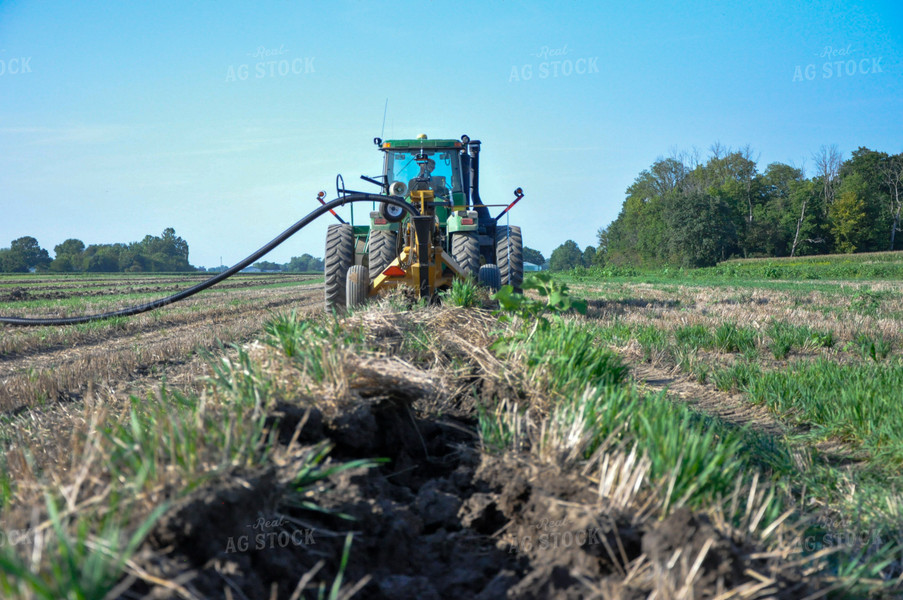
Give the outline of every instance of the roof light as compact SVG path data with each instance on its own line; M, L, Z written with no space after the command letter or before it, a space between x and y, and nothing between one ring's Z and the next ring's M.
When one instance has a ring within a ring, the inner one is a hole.
M421 140L426 140L428 139L426 134L419 134L416 139Z

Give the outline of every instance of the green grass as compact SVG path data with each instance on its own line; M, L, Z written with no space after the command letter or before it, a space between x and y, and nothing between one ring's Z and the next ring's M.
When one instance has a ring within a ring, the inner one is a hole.
M471 278L465 279L455 278L450 289L441 293L441 298L455 306L467 308L477 306L481 304L481 299L479 287L475 281Z
M567 282L592 281L641 281L651 283L665 283L678 281L682 284L716 286L728 283L735 286L771 287L776 283L778 288L807 286L819 280L831 281L842 280L903 280L903 251L891 252L775 258L743 259L726 260L713 267L689 269L672 267L640 268L625 266L612 266L585 268L579 267L571 271L555 274Z
M769 279L815 280L822 279L849 280L890 280L903 278L903 252L886 252L775 258L737 259L725 261L714 267L698 270L722 276L733 277L749 277Z
M667 349L669 340L667 332L660 329L652 325L647 325L638 327L634 332L634 336L640 344L643 351L643 357L646 362L650 362L657 357Z
M747 360L739 360L727 367L718 367L712 370L710 377L713 384L720 390L731 393L742 391L760 372L758 365Z
M794 363L779 371L764 372L750 381L748 389L751 400L765 404L777 412L798 423L814 426L816 434L826 437L830 436L862 445L878 463L895 468L903 467L903 404L900 393L903 388L903 365L898 361L893 364L839 364L823 358L810 362Z
M802 325L796 325L772 319L767 326L766 335L769 340L768 345L775 359L784 359L795 349L799 350L811 348L828 348L833 347L835 342L833 332L815 329Z
M853 341L848 344L848 347L857 350L862 358L869 359L879 362L885 359L891 354L893 347L892 342L880 336L871 336L861 333L856 335Z
M606 386L621 383L626 377L628 370L614 352L598 345L594 332L573 322L559 321L550 327L538 328L528 336L518 336L503 340L493 347L500 355L522 353L526 364L531 371L531 375L544 380L552 394L565 397L581 393L586 386Z
M66 285L53 291L68 294L67 298L48 298L0 302L0 314L7 315L15 314L20 315L30 311L52 309L64 309L69 314L103 311L115 306L125 304L136 304L168 296L198 283L207 277L192 276L180 281L166 282L164 290L135 292L131 289L136 285L148 286L158 284L161 279L172 276L173 274L145 275L140 278L140 283L121 283L129 274L112 274L99 279L102 285L90 287ZM323 276L287 281L282 277L251 277L244 275L238 275L226 282L243 281L253 284L238 288L213 287L200 293L199 296L291 287L302 285L315 285L324 281ZM43 287L64 285L73 282L82 283L82 279L77 277L53 275L31 275L32 278L41 277L50 279L46 284L35 283L26 276L15 277L0 274L0 285L13 289L22 287L40 294ZM103 295L90 296L80 295L86 292L96 292L98 288L110 292Z
M109 294L101 296L88 296L84 297L74 296L68 298L29 300L13 302L0 302L0 310L10 314L50 308L57 309L68 309L67 313L75 313L81 311L99 311L127 303L137 304L165 297L190 286L186 286L167 291ZM198 298L205 295L234 294L237 290L242 292L265 289L276 289L297 286L294 282L288 283L263 284L238 288L212 288L199 293ZM317 283L313 281L304 285Z
M82 516L62 516L55 500L48 496L46 504L52 525L52 535L48 535L48 544L43 553L51 559L46 573L35 572L30 561L19 555L13 547L6 545L0 549L0 588L3 598L57 600L64 598L83 600L100 600L106 597L121 577L126 561L131 558L155 522L169 506L165 503L161 504L130 534L125 531L126 516L115 507L96 523ZM93 536L90 531L100 531Z
M713 344L715 348L723 352L730 353L745 353L756 350L756 333L754 329L739 327L733 323L727 322L723 322L716 329L713 334Z
M694 348L711 348L714 344L714 339L711 331L705 326L701 324L683 326L674 330L674 337L678 345Z
M629 325L616 319L605 325L591 325L601 343L622 346L632 338L644 345L644 356L653 348L665 362L674 364L701 384L710 383L726 393L742 393L753 402L765 404L779 420L807 432L774 439L779 446L805 457L803 464L770 471L791 490L788 497L795 498L804 490L821 504L850 521L857 519L884 535L898 531L903 522L897 503L897 495L903 487L903 427L903 404L900 400L903 387L903 362L891 354L892 343L876 335L858 335L841 349L830 331L771 319L760 333L727 322L712 328L699 324L676 327L670 340L665 330L648 325ZM765 368L753 345L769 348L778 358L788 359L788 353L833 349L815 360L802 358L773 369ZM813 444L823 440L839 440L850 445L840 457L820 454ZM731 351L736 357L729 365L712 356L701 357L700 350ZM837 466L837 461L852 460L842 456L855 456L855 468Z
M704 416L670 400L663 394L644 394L631 387L622 386L597 389L583 396L574 396L570 405L558 409L583 416L586 429L591 435L584 458L588 458L602 443L612 437L616 440L613 448L627 451L635 445L644 451L651 460L650 479L657 481L668 481L664 500L669 505L687 505L696 507L730 495L738 477L762 464L760 458L743 450L754 443L748 432L727 427L716 419Z
M761 446L753 433L731 427L670 400L663 394L645 394L625 383L627 368L616 355L598 345L598 328L559 320L547 328L502 344L500 356L513 360L520 358L531 372L542 371L544 388L555 399L552 421L559 430L584 437L583 458L589 458L603 443L615 441L615 448L627 451L636 444L651 458L651 479L669 482L665 500L668 505L683 504L697 506L731 494L738 477L751 468L768 467L789 462L744 450ZM518 437L515 422L503 414L484 409L479 415L483 441L494 447L514 444ZM667 335L650 326L639 329L638 336L646 337L651 348L666 344Z
M796 308L829 316L834 331L821 326L799 325L773 318L756 328L728 320L713 324L681 325L668 315L666 320L651 321L616 316L582 325L594 334L599 345L623 348L631 339L639 343L644 359L675 365L698 381L766 405L780 422L797 427L786 434L758 434L694 412L672 398L640 392L624 384L602 386L589 393L564 395L551 411L556 441L586 439L582 455L585 460L600 444L613 443L619 452L634 448L649 453L657 480L669 482L668 502L685 502L693 506L712 506L720 495L729 495L729 476L744 478L759 472L773 487L776 506L818 507L797 509L797 519L811 516L812 509L858 525L894 543L858 555L860 548L840 547L831 572L852 580L866 568L876 575L882 562L902 560L899 533L903 524L900 501L903 474L903 361L894 353L899 337L870 329L843 343L838 338L837 325L864 317L892 318L887 305L896 300L895 293L864 284L816 281L842 276L842 268L816 264L806 265L813 280L801 282L770 279L755 265L687 272L578 270L555 276L603 302L603 311L619 304L627 311L642 312L663 302L661 291L677 294L688 286L721 288L713 304L753 305L758 290L778 290ZM487 411L481 418L496 442L514 444L524 436L509 407L505 413ZM788 362L777 368L765 358L766 354ZM675 302L670 308L692 311ZM576 381L569 382L570 390L580 389ZM895 253L892 260L903 260L903 253Z

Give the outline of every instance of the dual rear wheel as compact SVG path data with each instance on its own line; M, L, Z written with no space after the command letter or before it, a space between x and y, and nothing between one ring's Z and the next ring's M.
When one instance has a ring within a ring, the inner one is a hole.
M371 231L368 257L370 268L355 264L355 240L352 226L347 224L329 225L327 232L324 263L325 285L325 304L327 311L338 311L365 303L368 294L371 274L374 278L383 272L396 257L396 233L391 231Z
M517 226L500 226L496 228L495 243L495 265L498 275L499 283L491 287L496 290L502 285L510 285L517 291L521 290L524 275L523 258L523 245L521 228ZM490 269L483 274L484 268L491 265L480 266L480 252L479 239L476 232L463 232L452 235L452 256L466 275L472 276L483 284L485 276L487 285L495 283L494 271Z

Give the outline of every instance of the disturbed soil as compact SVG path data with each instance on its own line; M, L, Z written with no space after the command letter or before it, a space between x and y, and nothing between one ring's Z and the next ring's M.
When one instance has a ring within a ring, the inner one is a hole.
M768 561L751 557L758 550L717 530L707 516L680 509L661 521L605 505L581 477L513 455L502 456L479 452L472 417L464 414L412 417L407 397L361 404L352 412L331 420L318 411L283 405L278 428L283 443L295 439L307 448L326 440L334 446L331 459L341 461L384 457L391 460L383 466L342 471L312 493L320 511L285 502L286 483L277 469L235 473L226 482L197 492L180 501L156 524L136 562L144 576L123 592L121 598L167 598L290 597L308 573L328 582L337 576L347 532L355 534L343 580L359 586L355 597L372 599L507 598L646 598L655 586L651 578L686 574L673 564L699 560L692 597L715 597L718 592L765 581L776 598L802 598L811 592L800 573L772 572ZM317 597L314 589L304 589L303 597Z

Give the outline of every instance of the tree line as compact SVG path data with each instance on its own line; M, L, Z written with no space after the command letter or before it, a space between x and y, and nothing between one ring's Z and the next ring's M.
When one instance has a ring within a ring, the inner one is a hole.
M813 156L815 171L808 179L802 168L778 162L771 163L761 173L749 145L735 152L715 143L706 162L699 159L697 153L682 153L659 159L635 178L616 220L600 230L593 263L653 267L669 264L692 267L709 266L731 257L772 257L903 249L903 242L899 238L903 197L903 153L895 155L860 147L845 161L835 146L824 146ZM580 249L570 241L553 251L551 268L555 270L555 253L560 251L573 264ZM575 247L564 249L570 242Z
M251 265L263 272L287 272L292 273L321 272L325 269L323 259L317 258L305 252L301 257L293 257L286 263L278 263L270 261L260 261ZM216 270L225 269L225 267L209 270Z
M25 236L12 241L9 248L0 249L0 271L11 272L47 271L64 273L69 272L171 272L196 270L188 261L189 248L187 242L176 234L174 228L166 228L160 236L147 235L140 241L130 243L94 244L86 246L80 239L70 238L54 247L55 258L51 259L47 250L41 248L36 238Z
M196 271L221 272L228 267L205 268L192 266L188 261L189 248L187 242L176 234L174 228L166 228L160 236L147 235L140 242L85 245L80 239L70 238L54 247L55 258L51 259L48 251L42 248L37 239L31 236L24 236L12 241L10 247L0 249L0 272L28 272L32 271L65 273L74 272L173 272ZM323 270L323 260L306 253L299 257L292 257L287 263L281 264L265 261L261 261L252 265L263 271L298 272L315 272Z

